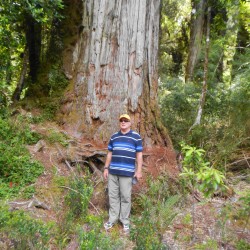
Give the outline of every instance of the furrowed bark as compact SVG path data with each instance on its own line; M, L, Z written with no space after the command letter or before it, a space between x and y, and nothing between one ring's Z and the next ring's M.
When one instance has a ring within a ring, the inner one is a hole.
M69 23L67 27L70 37L63 56L65 73L71 81L71 86L64 98L62 111L63 115L62 120L66 127L77 136L93 139L105 142L109 139L110 135L119 129L118 124L118 116L123 113L129 113L132 118L133 128L143 136L145 146L162 145L172 145L165 128L160 124L157 102L158 74L158 50L160 6L160 0L151 1L147 0L120 0L114 1L102 0L68 1L68 8L71 14Z

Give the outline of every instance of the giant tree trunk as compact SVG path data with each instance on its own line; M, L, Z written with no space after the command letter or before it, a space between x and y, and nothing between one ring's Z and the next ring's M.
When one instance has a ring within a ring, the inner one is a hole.
M131 114L134 129L142 135L145 146L162 145L172 146L168 134L160 124L157 102L158 74L157 68L158 64L158 49L160 0L119 0L115 1L105 0L73 0L66 3L66 11L71 14L66 21L66 38L67 44L63 56L65 73L71 81L71 87L65 95L62 111L63 115L63 124L76 135L105 142L109 139L110 135L119 129L118 124L118 118L120 114L127 113Z

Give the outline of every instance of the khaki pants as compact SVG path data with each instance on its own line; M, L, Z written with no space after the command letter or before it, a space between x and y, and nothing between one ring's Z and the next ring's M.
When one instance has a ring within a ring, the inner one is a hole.
M109 206L110 204L109 213L109 222L114 223L115 223L119 220L124 224L129 224L129 219L131 207L131 199L132 181L132 177L120 176L109 174L108 179L108 184Z

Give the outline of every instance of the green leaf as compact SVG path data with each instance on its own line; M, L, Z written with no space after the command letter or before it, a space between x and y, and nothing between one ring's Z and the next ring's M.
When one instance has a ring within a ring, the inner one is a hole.
M220 183L221 181L221 179L217 172L214 172L214 177L217 183Z

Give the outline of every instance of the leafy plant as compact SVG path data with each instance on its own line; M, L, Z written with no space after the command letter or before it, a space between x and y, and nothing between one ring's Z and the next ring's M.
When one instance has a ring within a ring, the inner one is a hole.
M122 239L113 238L102 231L103 225L103 221L101 217L100 216L88 215L86 219L86 222L84 226L78 228L78 235L79 249L83 250L88 249L100 249L107 250L124 249L121 247L125 244L120 240Z
M71 215L72 213L73 218L82 218L86 217L89 204L93 191L93 187L91 181L91 180L88 175L84 177L83 177L76 175L72 176L70 181L69 184L68 193L65 198L67 206L68 204L70 211Z
M213 194L219 190L225 190L226 186L224 183L225 177L222 172L216 169L209 166L210 162L205 162L203 158L205 151L202 149L198 149L194 147L183 144L182 147L182 151L184 155L183 163L183 171L179 176L183 177L192 188L193 192L196 187L207 197L211 197Z
M194 201L195 193L195 189L197 188L203 193L205 197L211 197L216 191L225 189L227 187L224 183L225 176L218 170L213 168L209 167L209 162L205 162L203 158L205 151L202 149L198 149L194 147L182 144L182 151L184 155L183 163L183 171L180 175L186 182L188 187L191 188L193 199ZM192 240L194 240L195 234L194 236L195 220L195 202L193 202L192 207Z
M10 212L8 207L2 204L0 207L0 235L4 236L8 238L13 241L16 249L48 249L49 243L50 238L49 233L52 227L52 224L45 225L44 223L38 220L33 219L22 211L14 211Z

